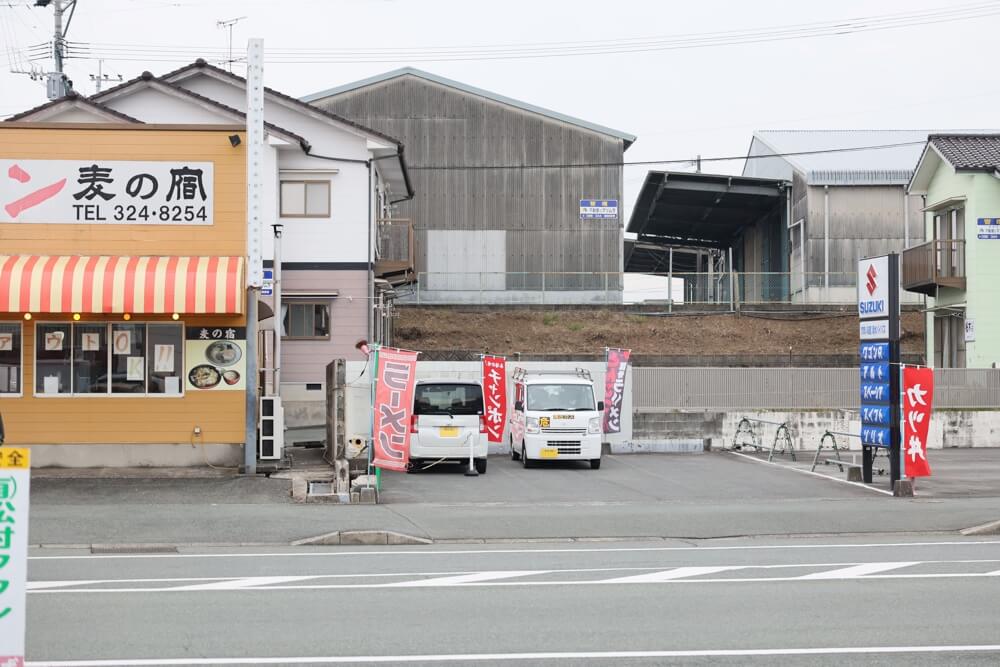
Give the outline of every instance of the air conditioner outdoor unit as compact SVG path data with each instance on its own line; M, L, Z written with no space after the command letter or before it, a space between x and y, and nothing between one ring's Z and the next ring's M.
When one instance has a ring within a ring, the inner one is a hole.
M258 428L259 433L258 456L259 460L279 460L283 457L284 439L284 416L280 397L274 396L265 396L260 399L260 406Z

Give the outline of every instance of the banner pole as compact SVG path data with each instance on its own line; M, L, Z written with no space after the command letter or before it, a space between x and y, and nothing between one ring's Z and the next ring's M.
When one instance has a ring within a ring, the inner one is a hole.
M368 470L370 476L372 474L373 460L376 433L375 428L375 405L376 387L378 376L378 354L380 347L378 344L373 344L372 349L373 358L372 367L373 368L370 386L370 399L371 411L370 440L368 450ZM375 468L374 471L376 482L376 490L381 491L381 472L380 468Z

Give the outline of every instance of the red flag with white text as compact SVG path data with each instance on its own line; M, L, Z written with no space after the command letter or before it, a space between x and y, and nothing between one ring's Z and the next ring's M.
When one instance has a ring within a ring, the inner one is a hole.
M377 359L373 427L373 462L376 467L405 472L409 461L410 422L413 409L413 399L415 384L417 352L383 347L377 350Z
M625 387L625 378L630 356L630 349L608 348L606 356L605 399L604 426L604 433L619 433L621 429L621 413Z
M489 443L501 443L504 431L507 411L506 370L506 362L504 357L483 356L482 377L484 397L484 418Z
M927 443L932 406L934 377L932 368L903 367L903 409L904 431L901 456L903 461L903 475L911 478L931 475L930 467L926 457Z

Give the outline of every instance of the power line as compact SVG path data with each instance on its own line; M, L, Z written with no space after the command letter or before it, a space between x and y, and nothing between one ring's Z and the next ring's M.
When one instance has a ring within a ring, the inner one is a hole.
M278 64L339 63L383 63L405 61L437 62L444 61L499 60L623 54L772 42L828 36L837 36L990 17L1000 14L1000 2L992 0L949 8L867 16L857 18L747 30L576 42L560 42L481 46L408 48L404 47L362 49L273 48L268 50L268 62ZM192 51L199 50L201 55L218 60L227 60L228 52L217 47L200 47L73 42L69 45L72 58L127 61L177 62L190 60Z
M633 166L645 166L675 164L690 164L696 161L692 157L682 159L647 160L639 161L617 161L578 163L562 163L519 165L408 165L408 170L436 171L516 170L590 168ZM920 145L924 145L927 141L910 141L886 144L777 153L762 155L750 155L707 157L701 157L700 162L718 162L813 155L887 149Z

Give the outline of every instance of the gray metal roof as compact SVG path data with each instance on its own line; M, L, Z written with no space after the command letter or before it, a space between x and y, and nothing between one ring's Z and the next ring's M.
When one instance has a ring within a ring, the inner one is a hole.
M757 155L794 153L780 158L803 175L808 183L815 185L902 185L908 183L931 130L766 130L755 132L750 154ZM743 175L758 175L752 163L757 160L748 160ZM886 146L890 147L864 149L872 146Z
M409 75L420 78L467 93L485 98L533 113L541 115L602 134L622 139L626 149L636 140L636 136L631 134L593 123L508 97L411 67L404 67L395 70L311 94L301 97L302 101L311 103L319 100L380 83L396 78Z

